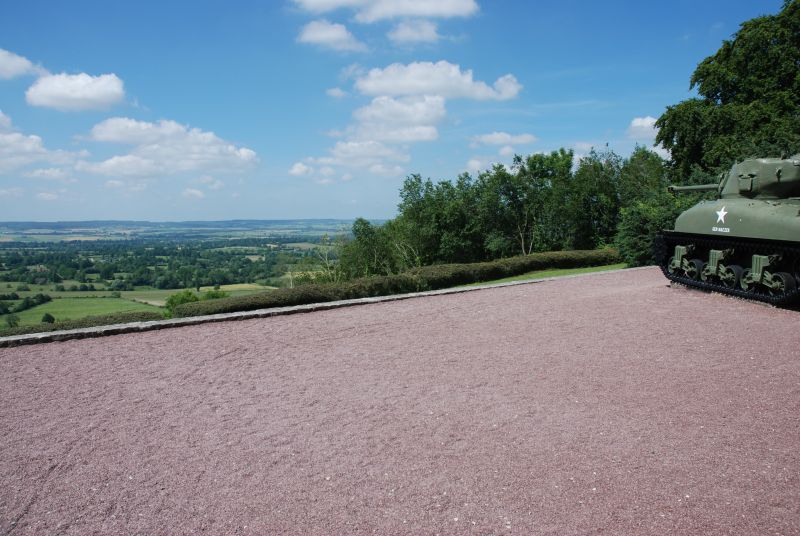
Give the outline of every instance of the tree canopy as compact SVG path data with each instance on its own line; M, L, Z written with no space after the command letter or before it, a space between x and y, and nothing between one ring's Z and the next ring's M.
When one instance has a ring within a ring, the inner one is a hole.
M709 174L728 167L735 161L750 157L777 156L800 152L800 0L787 0L779 14L758 17L745 22L731 40L725 40L718 52L699 63L690 80L690 88L696 88L699 96L668 107L655 124L659 130L656 140L672 153L672 165L682 178L688 178L696 168Z

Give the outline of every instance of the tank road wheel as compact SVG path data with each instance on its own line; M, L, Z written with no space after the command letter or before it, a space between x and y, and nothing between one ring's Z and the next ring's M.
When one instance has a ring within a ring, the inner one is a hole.
M772 275L773 286L769 287L769 294L773 296L778 296L792 292L796 289L796 283L795 279L791 274L784 272L777 272Z
M729 265L720 273L720 283L727 288L732 289L738 286L744 270L741 266L735 265Z
M749 279L751 271L750 269L744 269L740 277L740 286L744 291L748 292L752 292L755 286Z
M693 280L697 280L699 279L705 265L703 261L699 259L691 259L687 264L685 268L685 273L688 278Z

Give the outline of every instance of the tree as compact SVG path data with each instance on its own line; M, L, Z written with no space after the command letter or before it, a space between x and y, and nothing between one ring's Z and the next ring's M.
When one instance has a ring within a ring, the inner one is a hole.
M622 208L630 207L634 202L646 199L663 192L667 185L667 179L665 162L658 154L641 146L637 146L629 158L624 161L621 168L619 186L620 204Z
M170 315L174 312L175 307L182 304L199 301L200 298L193 292L189 288L182 291L171 295L167 299L165 304L166 308Z
M42 323L46 323L51 324L55 322L55 319L52 314L48 313L46 313L42 316L41 321Z
M13 314L7 314L5 317L5 321L8 328L13 328L18 326L20 321L20 319L18 315L11 313Z
M637 266L650 265L655 263L653 252L653 241L656 234L662 230L671 228L675 220L679 214L697 202L697 196L688 195L674 196L662 189L643 199L636 200L628 206L621 209L619 228L616 238L616 243L623 261L630 266Z
M596 152L593 148L589 155L581 159L573 179L570 195L565 205L573 225L572 240L571 246L576 249L590 249L610 243L615 235L619 216L619 185L622 160L612 151Z
M515 157L513 166L519 176L528 186L528 201L531 207L533 218L532 230L533 234L533 249L538 251L563 249L569 245L571 229L570 217L565 208L570 198L573 175L572 170L574 158L574 151L562 149L547 154L533 154L524 159L519 156Z
M755 18L743 23L733 39L724 41L718 52L699 63L690 80L690 88L696 88L700 96L669 107L657 121L658 133L655 140L671 152L673 166L681 178L686 178L697 168L706 173L714 173L731 165L734 161L755 156L775 156L800 152L800 1L787 0L779 14Z

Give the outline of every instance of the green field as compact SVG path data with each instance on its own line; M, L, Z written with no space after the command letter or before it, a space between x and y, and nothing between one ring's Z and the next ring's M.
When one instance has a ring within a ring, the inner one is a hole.
M20 320L20 326L24 326L40 324L43 315L49 313L58 321L81 318L87 316L104 315L113 313L135 311L159 311L157 307L120 298L60 298L16 314ZM0 329L6 326L3 324Z
M27 284L30 290L26 291L15 290L22 283L16 282L7 283L3 282L0 286L0 294L16 293L20 298L31 297L39 293L48 294L54 299L83 298L95 298L112 297L113 291L109 290L65 291L55 291L52 283L45 285ZM156 289L144 287L131 291L119 291L120 297L125 299L157 306L163 307L168 297L179 292L183 289ZM219 288L232 296L246 295L275 289L276 287L267 286L251 283L223 285ZM78 283L74 281L66 280L62 283L65 287ZM205 292L213 290L212 286L203 286L200 291Z
M475 283L463 286L474 286L501 283L553 277L582 274L603 271L623 269L627 266L624 262L618 264L606 265L602 266L566 269L556 269L535 271L520 275L496 280Z
M181 292L181 289L170 289L166 290L152 289L142 289L131 291L122 291L120 294L122 298L157 306L164 306L168 297L173 294ZM264 286L255 284L244 283L240 284L222 285L219 289L226 292L231 296L238 296L252 294L269 290L273 290L275 287ZM213 290L212 286L201 287L202 292Z

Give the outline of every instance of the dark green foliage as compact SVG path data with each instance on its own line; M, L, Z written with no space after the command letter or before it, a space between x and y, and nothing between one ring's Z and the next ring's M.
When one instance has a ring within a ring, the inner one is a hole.
M230 295L226 292L221 290L217 289L212 290L201 293L199 300L208 300L219 299L224 298Z
M699 196L685 194L677 197L667 193L663 193L633 202L630 206L621 209L621 219L616 242L621 260L631 266L639 266L655 264L655 260L653 256L653 239L660 230L672 228L675 220L679 214L697 202Z
M540 270L560 268L571 268L604 265L619 262L619 255L614 249L603 249L601 250L582 250L547 252L534 253L530 255L512 257L489 262L465 264L449 264L425 266L409 271L424 283L425 288L433 290L466 284L503 278Z
M175 317L194 316L334 301L339 300L407 293L422 290L432 290L526 273L531 271L550 268L566 268L610 264L618 261L619 257L615 250L603 250L546 252L482 263L437 265L419 267L402 274L361 278L337 284L313 284L287 289L281 289L255 295L225 298L218 300L189 303L177 306L174 311Z
M10 336L61 330L77 329L98 326L136 322L158 320L164 319L164 315L160 312L142 311L135 311L133 312L125 312L106 315L89 316L75 320L60 321L50 324L41 324L30 326L17 327L10 329L0 331L0 336Z
M725 41L717 52L700 63L691 77L690 88L696 88L700 96L669 107L655 124L660 129L655 140L671 151L673 163L680 178L688 177L696 165L704 172L716 172L727 168L735 161L750 157L778 156L800 152L800 27L800 1L789 0L778 15L758 17L745 22L730 41Z
M176 307L183 304L199 301L201 299L192 291L188 289L171 295L167 299L165 305L166 309L171 313L173 313Z
M574 153L562 149L548 154L536 154L523 158L517 155L510 170L499 164L474 178L464 173L454 181L433 182L414 175L407 177L401 189L398 217L381 226L375 226L360 218L353 226L353 239L341 248L339 266L345 278L396 274L415 267L440 263L474 263L539 251L566 249L588 249L613 242L618 217L621 159L611 151L591 153L582 160L573 174Z
M48 295L39 293L31 297L26 297L21 300L12 310L12 312L19 313L32 308L39 305L49 302L52 298Z
M183 304L175 308L174 316L179 317L212 314L317 303L348 299L412 292L419 290L419 281L408 275L392 275L356 279L342 283L310 284L292 288L287 288L246 296L231 297L215 300Z
M11 313L12 314L7 314L5 317L5 322L8 328L13 328L17 327L20 321L19 317L15 314Z
M263 239L251 239L192 241L162 239L84 242L60 242L48 244L47 249L18 243L0 243L0 281L20 281L20 290L29 290L30 286L41 279L57 284L56 290L90 291L105 281L105 287L116 291L133 290L136 285L178 289L219 284L253 282L282 274L284 270L275 270L278 263L293 262L305 255L303 251L296 251L280 246L288 241L304 241L307 237L300 236L288 237L270 236L268 247ZM78 284L64 285L61 279L76 279ZM34 271L30 270L31 265L40 268Z
M591 150L590 154L581 159L572 181L569 193L563 204L565 212L570 216L569 248L586 249L600 247L613 241L616 230L619 213L619 198L618 194L622 161L613 151L599 152Z
M41 317L41 322L44 323L51 324L55 322L55 318L50 313L46 313Z
M338 254L339 260L338 269L346 279L358 278L375 274L386 275L396 273L404 269L407 261L401 257L399 249L395 247L395 243L404 239L396 231L397 225L389 225L375 226L363 218L357 218L352 226L353 239L342 245Z

